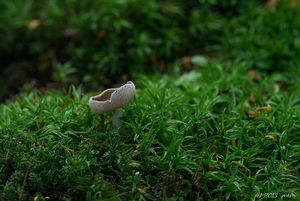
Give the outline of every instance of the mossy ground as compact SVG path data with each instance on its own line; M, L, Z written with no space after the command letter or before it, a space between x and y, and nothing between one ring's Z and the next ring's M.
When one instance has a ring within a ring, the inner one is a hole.
M6 98L14 92L24 91L14 100L8 100L0 105L0 200L12 201L17 200L63 200L68 201L127 200L300 200L300 44L299 40L300 18L300 4L286 0L270 7L264 0L246 1L203 0L199 1L148 1L142 6L138 0L106 1L46 1L45 6L34 1L18 1L1 1L3 9L0 26L2 42L0 46L4 68L0 69L0 100ZM98 94L93 90L99 86L110 86L114 83L129 78L136 84L137 92L135 99L124 109L122 130L116 131L111 124L111 113L98 115L91 111L87 104L89 96ZM34 86L45 87L48 82L55 82L60 86L74 85L67 90L38 91Z
M299 86L293 84L300 81L296 75L287 80L284 74L280 73L270 75L251 70L248 65L239 62L222 65L218 62L213 61L205 68L199 68L181 76L173 75L142 77L136 81L137 92L135 100L124 109L122 129L118 132L111 126L111 114L98 115L91 112L87 104L88 96L74 87L65 92L53 91L43 93L33 92L23 95L14 102L1 105L0 130L1 135L0 142L0 198L6 200L33 200L35 196L39 200L226 200L262 200L271 196L285 200L299 198L300 188L299 168L300 160L300 99Z

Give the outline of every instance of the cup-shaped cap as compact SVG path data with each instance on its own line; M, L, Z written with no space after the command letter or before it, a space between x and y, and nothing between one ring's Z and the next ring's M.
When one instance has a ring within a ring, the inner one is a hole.
M135 95L135 90L136 92L135 86L133 82L129 81L124 85L118 88L112 88L104 90L103 92L96 96L94 96L90 97L89 101L89 105L93 112L99 113L99 114L116 110L121 108L128 104L134 97Z

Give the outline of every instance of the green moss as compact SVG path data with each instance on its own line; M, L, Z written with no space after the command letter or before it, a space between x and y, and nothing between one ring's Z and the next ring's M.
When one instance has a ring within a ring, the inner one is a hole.
M293 87L293 91L281 87L282 78L275 74L267 76L257 70L260 79L256 80L249 76L247 64L236 63L229 66L211 62L208 66L178 77L173 75L141 78L136 84L138 90L135 100L124 109L123 127L119 134L111 126L111 114L98 115L91 112L87 105L88 97L74 88L66 92L51 91L43 94L35 92L23 95L15 102L0 105L1 116L0 121L0 165L0 197L6 200L16 199L31 200L36 196L43 198L49 197L54 200L132 200L137 199L146 200L179 198L185 200L249 200L262 198L273 192L278 197L288 195L299 196L299 145L300 139L298 131L300 127L299 115L300 105L299 87ZM296 82L298 77L290 78L289 84Z

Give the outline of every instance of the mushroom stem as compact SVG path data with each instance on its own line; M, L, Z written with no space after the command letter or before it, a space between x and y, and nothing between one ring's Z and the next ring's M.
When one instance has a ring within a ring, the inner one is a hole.
M112 123L115 128L115 129L119 130L121 127L121 121L120 119L122 115L122 108L120 108L118 109L113 112L112 121Z

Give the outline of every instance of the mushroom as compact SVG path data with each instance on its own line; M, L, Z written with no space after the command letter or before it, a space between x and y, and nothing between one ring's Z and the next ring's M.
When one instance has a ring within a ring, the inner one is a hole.
M93 112L100 114L102 114L108 112L113 111L112 123L115 128L118 129L121 127L121 123L120 118L122 115L122 108L126 105L134 98L136 89L134 83L130 81L129 80L126 84L118 88L110 88L105 90L101 93L98 95L90 97L89 102L89 106Z

